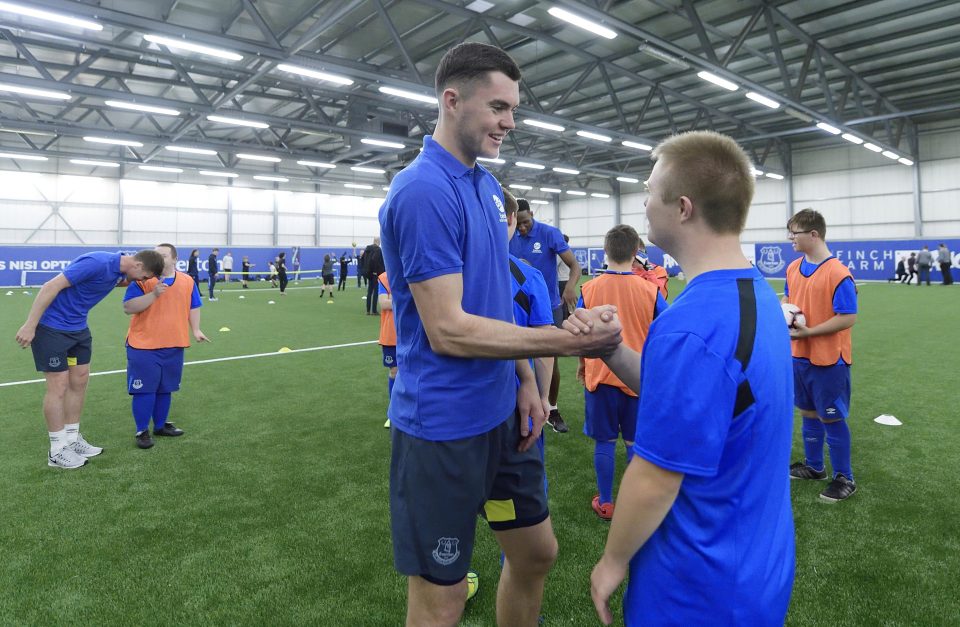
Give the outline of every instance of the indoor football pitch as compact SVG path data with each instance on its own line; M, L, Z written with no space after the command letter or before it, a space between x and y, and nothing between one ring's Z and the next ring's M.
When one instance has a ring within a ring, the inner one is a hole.
M364 315L364 302L355 280L329 304L312 280L290 285L286 297L262 282L245 291L229 284L216 302L203 302L202 327L213 343L190 347L181 391L175 394L170 420L187 432L181 438L159 438L150 451L136 448L124 373L126 322L119 289L94 309L90 319L94 340L93 373L81 424L85 438L106 450L79 470L65 471L46 466L47 439L41 412L42 389L30 355L13 342L37 289L0 289L0 625L401 625L404 618L405 581L393 571L388 508L389 431L384 428L388 380L376 342L379 318ZM943 625L960 623L960 545L957 479L960 474L960 326L960 288L869 284L860 286L860 313L855 327L852 408L853 461L859 492L847 502L831 505L818 499L821 482L792 483L798 566L788 620L789 625ZM562 359L561 411L571 426L570 434L546 433L551 511L561 553L547 584L543 608L545 625L598 625L589 594L589 576L609 529L589 507L595 491L591 441L582 435L583 393L574 376L576 360ZM492 536L481 521L473 564L480 577L480 593L467 605L463 625L493 625L499 553ZM873 422L881 413L896 416L903 426L885 426ZM799 417L794 427L794 459L800 458ZM672 280L671 295L681 292L682 283Z

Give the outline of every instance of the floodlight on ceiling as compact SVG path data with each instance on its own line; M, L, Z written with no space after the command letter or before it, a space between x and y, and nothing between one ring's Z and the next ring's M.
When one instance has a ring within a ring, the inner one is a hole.
M402 149L406 148L405 144L369 138L361 138L361 143L375 146L396 149Z
M217 151L209 149L206 149L184 146L169 145L164 148L169 151L211 156L217 155Z
M240 177L238 173L226 171L200 170L198 173L199 175L212 177L231 178L235 178Z
M543 129L548 130L559 132L563 132L565 129L563 126L542 121L528 118L523 120L523 123L532 126Z
M436 97L409 91L386 86L382 86L377 89L382 93L432 105L438 105L438 100Z
M736 84L728 80L706 71L700 71L696 75L703 80L721 87L729 91L737 91L738 87Z
M116 162L100 161L96 160L78 159L70 159L70 163L77 165L84 165L88 166L99 167L117 168L121 165Z
M477 160L479 161L501 165L505 164L506 162L504 159L494 158L478 157Z
M179 116L180 112L174 109L140 104L131 102L111 100L104 100L105 104L111 107L147 113L151 113L160 115Z
M284 183L289 181L289 179L285 177L280 176L264 175L256 175L252 177L256 180L271 182L279 182Z
M830 134L835 135L839 135L843 132L841 130L827 123L823 122L817 122L816 127Z
M900 159L900 155L898 155L898 154L888 150L884 150L881 154L886 157L893 160L898 160Z
M329 169L335 169L337 166L331 163L310 161L306 160L298 160L297 164L308 167L320 168Z
M680 58L664 51L647 43L645 43L638 46L638 51L642 53L667 63L672 64L685 69L689 69L689 64Z
M348 183L344 183L344 187L352 189L373 190L373 185L362 184Z
M39 161L46 161L49 159L47 157L39 155L24 154L18 153L8 153L4 152L0 154L0 158L3 158L16 160Z
M764 171L754 168L751 169L751 174L755 177L759 177L764 175Z
M902 164L905 165L910 166L914 165L914 161L911 160L905 157L902 157L897 160Z
M533 163L530 162L518 161L514 163L516 166L530 169L541 170L545 169L545 165Z
M580 191L576 190L569 190L565 193L576 196L586 196L587 192Z
M847 133L842 133L841 135L842 139L857 145L860 145L864 143L863 139L857 136Z
M879 153L883 150L881 147L876 145L868 142L863 144L864 148L873 152Z
M311 78L322 81L329 82L346 86L351 85L355 82L350 78L316 70L301 67L288 64L278 64L277 69L294 74Z
M547 193L558 193L556 194L562 193L562 190L557 188L542 187L541 186L540 191Z
M231 125L262 129L268 129L269 125L265 123L257 121L216 115L209 115L205 118L210 121Z
M749 91L745 94L747 98L772 109L777 109L781 106L780 103L772 99L757 93Z
M0 83L0 92L6 92L15 93L43 98L65 100L69 100L73 97L65 92L33 88L10 84Z
M580 171L578 170L560 167L555 167L551 169L555 172L562 174L575 175L579 175Z
M89 30L102 31L104 26L96 22L67 15L56 13L18 4L7 2L0 2L0 11L8 12L45 21L53 22L66 25L73 26Z
M528 201L530 202L530 204L542 205L546 205L550 204L549 201L542 200L536 199L532 199Z
M623 146L640 150L649 151L653 150L652 146L645 144L626 140L621 142Z
M607 142L611 142L613 138L600 134L582 130L578 130L576 133L578 136L598 141Z
M617 179L615 180L626 183L630 183L634 184L639 183L639 179L628 177L619 176L615 178Z
M532 186L523 184L510 184L509 187L513 189L517 189L527 191L531 190L534 188Z
M784 176L780 174L770 172L766 172L764 175L769 178L776 180L783 180Z
M610 198L610 194L600 193L590 193L591 197L600 198L607 199L605 198Z
M198 44L181 39L149 34L142 36L146 40L176 50L185 50L226 60L239 61L243 59L243 55L230 51Z
M382 169L362 166L351 166L350 170L357 172L373 174L385 174L386 171Z
M276 163L280 162L281 158L271 156L251 154L247 153L239 153L235 156L240 159Z
M178 174L183 172L182 168L171 167L161 166L143 165L139 165L138 168L145 171L157 172L166 173L174 173Z
M599 24L560 8L556 7L552 7L547 11L552 16L607 39L613 39L617 36L616 32Z
M84 136L82 140L93 143L98 143L131 147L142 147L143 145L141 142L133 140L128 140L95 136Z

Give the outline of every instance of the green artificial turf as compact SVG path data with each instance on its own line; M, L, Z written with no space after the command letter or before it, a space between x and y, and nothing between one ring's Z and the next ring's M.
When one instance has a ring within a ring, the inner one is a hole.
M181 391L175 394L171 420L188 432L180 439L159 439L150 451L136 449L124 375L92 376L81 428L88 440L107 449L81 470L63 471L45 466L47 440L40 410L43 385L0 386L0 624L195 625L400 625L404 615L405 583L392 569L388 506L389 437L382 425L386 406L386 375L376 343L280 355L279 348L299 349L376 340L379 319L363 315L362 293L354 284L328 305L310 280L280 297L277 290L226 288L218 302L204 303L202 327L214 342L187 350L187 361L269 353L260 357L187 366ZM960 289L872 284L860 287L860 317L855 328L852 413L853 457L859 492L848 502L830 506L817 499L820 482L793 483L798 566L788 623L792 625L957 625L960 608L956 587L960 549L955 523L960 513L955 487L959 464L956 418L960 338L955 321ZM597 625L589 594L589 573L602 548L608 526L597 519L588 505L595 491L591 441L582 435L583 403L573 359L564 359L560 408L571 426L569 435L547 434L547 463L553 519L561 556L548 581L543 611L547 625ZM0 295L0 383L37 379L30 354L12 341L34 297L16 289ZM125 318L119 289L92 312L93 372L124 369ZM490 531L480 529L473 562L482 586L463 617L464 625L492 625L499 554ZM871 419L886 412L903 420L903 427L881 427ZM795 458L801 449L798 423L795 428ZM683 284L670 282L675 295Z

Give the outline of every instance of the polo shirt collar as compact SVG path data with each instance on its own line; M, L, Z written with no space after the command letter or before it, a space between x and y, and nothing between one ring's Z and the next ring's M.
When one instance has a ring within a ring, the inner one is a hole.
M469 168L461 162L429 135L425 135L423 141L423 155L428 159L435 162L443 170L448 173L454 178L460 178L468 174L472 174L476 169L478 172L485 171L480 164L476 164L474 168Z

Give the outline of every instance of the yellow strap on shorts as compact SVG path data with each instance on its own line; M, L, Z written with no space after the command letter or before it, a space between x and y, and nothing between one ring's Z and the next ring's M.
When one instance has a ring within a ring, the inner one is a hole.
M486 517L489 522L507 522L516 520L516 512L514 503L512 499L504 500L487 500L484 505L484 510Z

